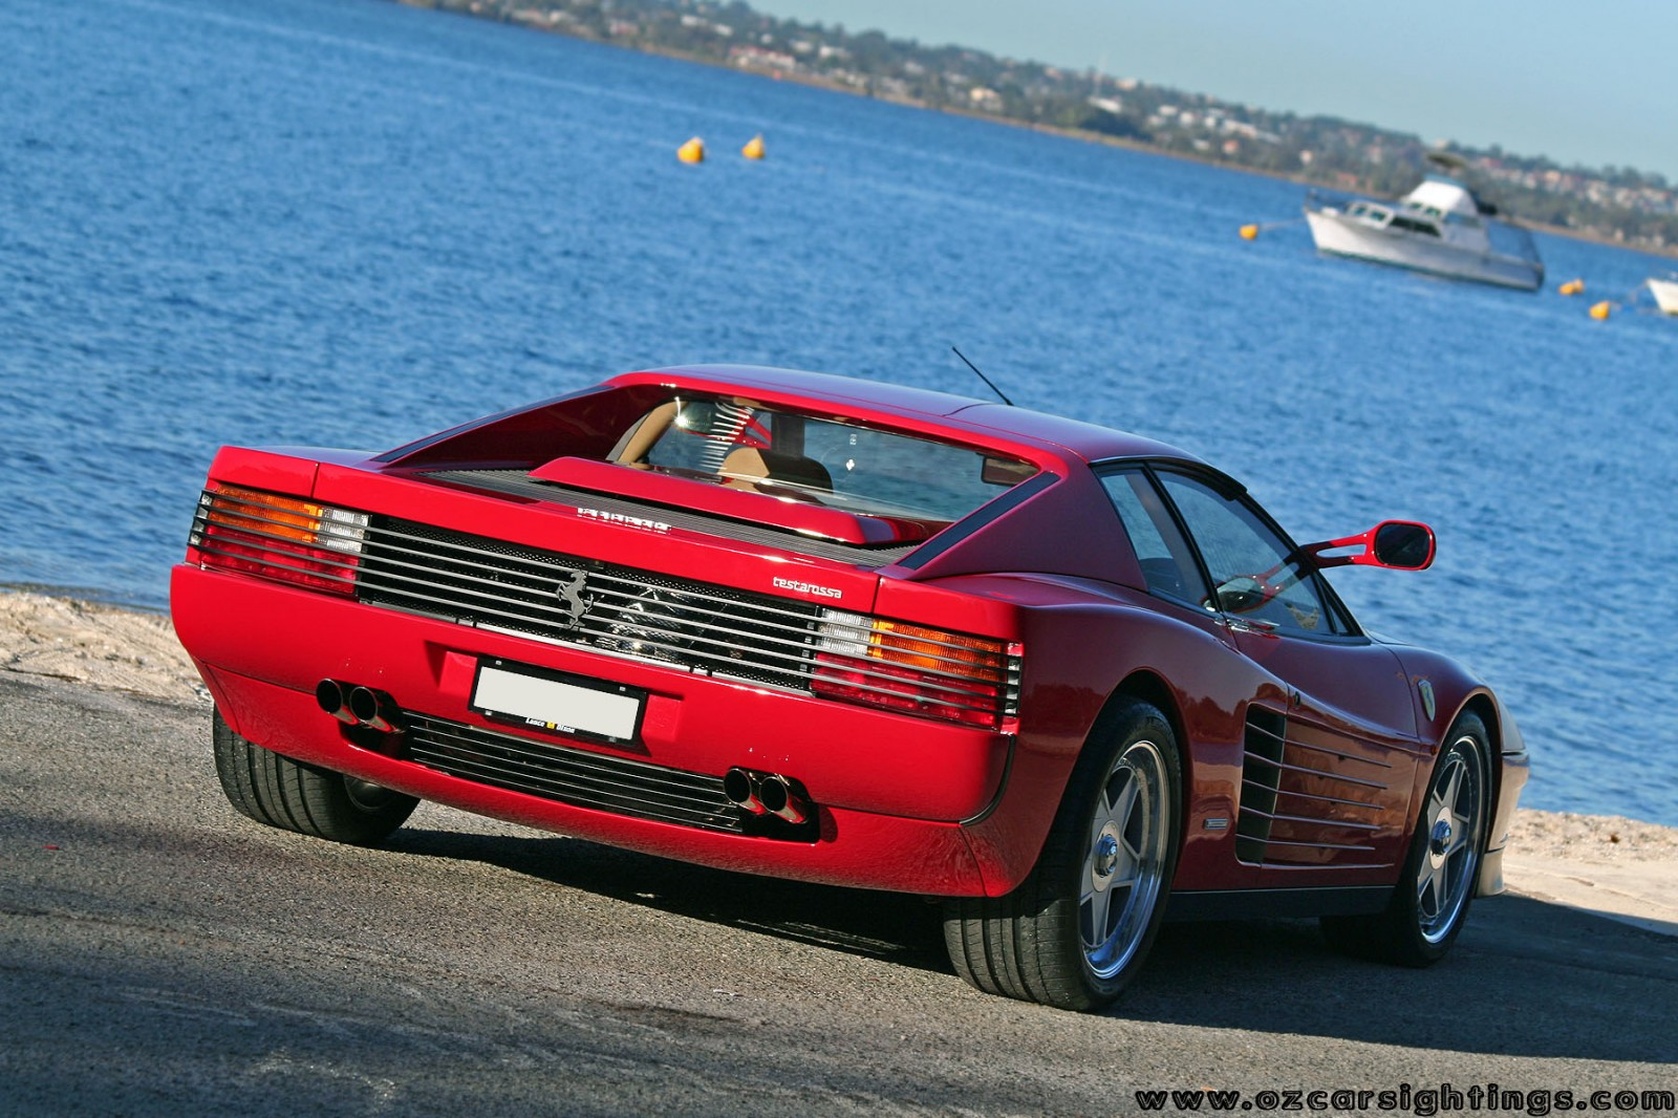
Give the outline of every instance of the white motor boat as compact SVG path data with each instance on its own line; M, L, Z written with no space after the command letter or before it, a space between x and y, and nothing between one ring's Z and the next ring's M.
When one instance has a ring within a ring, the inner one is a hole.
M1494 219L1495 208L1479 200L1468 187L1453 178L1432 174L1397 202L1362 199L1325 201L1312 194L1304 205L1305 216L1318 249L1325 253L1393 265L1460 280L1476 281L1525 290L1536 290L1543 284L1544 268L1529 234L1523 229Z
M1647 283L1660 310L1665 314L1678 315L1678 273L1666 279L1648 278Z

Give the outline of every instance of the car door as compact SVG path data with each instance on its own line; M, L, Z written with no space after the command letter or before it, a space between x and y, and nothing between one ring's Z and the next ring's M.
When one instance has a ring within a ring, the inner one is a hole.
M1237 860L1260 868L1259 884L1272 886L1375 883L1388 880L1402 857L1418 754L1414 714L1403 669L1390 650L1367 639L1318 574L1295 563L1296 548L1239 488L1218 475L1159 468L1149 471L1192 546L1206 591L1200 605L1220 619L1237 651L1258 669L1261 680L1246 711L1242 777L1235 843Z

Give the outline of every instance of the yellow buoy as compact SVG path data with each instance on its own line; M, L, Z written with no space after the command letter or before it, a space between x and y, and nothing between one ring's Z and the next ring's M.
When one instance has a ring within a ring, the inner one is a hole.
M1256 239L1260 231L1260 227L1256 224L1245 224L1239 228L1239 234L1241 238L1250 241Z
M696 164L702 162L704 158L704 143L699 137L693 137L681 145L677 151L678 158L682 163Z
M1589 309L1589 314L1591 318L1599 321L1603 321L1609 318L1613 305L1610 301L1603 301L1592 305Z
M1585 290L1585 285L1582 279L1576 278L1570 281L1565 282L1558 287L1559 294L1566 296L1573 296L1581 293Z
M765 157L765 146L762 134L760 133L747 142L741 150L741 154L747 159L760 160Z

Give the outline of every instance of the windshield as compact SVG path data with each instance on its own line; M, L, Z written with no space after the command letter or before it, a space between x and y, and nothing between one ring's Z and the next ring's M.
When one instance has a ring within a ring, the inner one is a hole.
M714 480L732 487L788 495L859 514L949 523L958 519L1037 472L1029 462L893 431L796 412L761 407L746 400L680 397L649 411L621 441L611 458L618 463L680 475Z

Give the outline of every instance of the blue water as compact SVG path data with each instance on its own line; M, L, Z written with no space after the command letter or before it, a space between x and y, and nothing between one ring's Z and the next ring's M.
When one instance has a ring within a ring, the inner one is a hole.
M1669 261L1540 236L1553 284L1534 297L1318 258L1298 223L1240 241L1240 224L1294 218L1304 192L1295 185L780 83L373 0L8 0L0 9L0 509L0 584L37 585L160 609L207 462L220 443L317 444L380 450L455 422L654 364L723 360L805 367L982 395L947 346L956 342L1020 403L1134 430L1179 444L1237 474L1301 539L1346 534L1389 514L1429 519L1442 541L1438 565L1421 575L1351 570L1334 581L1369 628L1448 651L1491 680L1517 715L1537 758L1529 806L1623 814L1678 826L1678 737L1667 709L1678 674L1667 625L1677 616L1678 322L1630 310L1593 323L1584 303L1625 294ZM674 148L696 133L711 145L703 166L679 165ZM1590 284L1586 300L1561 298L1553 285L1577 274ZM770 157L752 164L737 149L761 131Z

